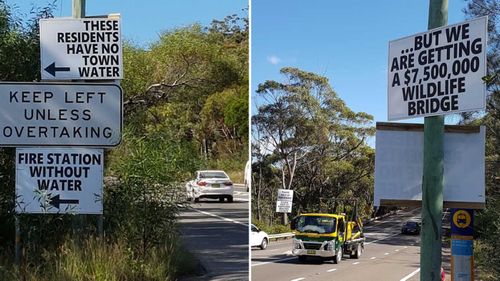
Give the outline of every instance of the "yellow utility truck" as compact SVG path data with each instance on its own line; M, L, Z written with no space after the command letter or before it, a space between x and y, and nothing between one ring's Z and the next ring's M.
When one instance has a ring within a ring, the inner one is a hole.
M306 213L299 215L292 220L291 227L295 234L293 241L293 245L292 254L298 257L300 262L304 262L308 257L319 257L325 259L332 259L334 263L339 263L344 255L347 254L352 258L358 258L363 254L365 238L363 234L363 228L361 220L356 218L348 220L346 214L310 213Z

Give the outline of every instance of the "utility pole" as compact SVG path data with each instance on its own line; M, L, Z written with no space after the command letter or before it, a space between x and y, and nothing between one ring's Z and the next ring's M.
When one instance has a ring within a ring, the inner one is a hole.
M75 18L84 18L85 16L85 10L86 0L73 0L72 4L72 17Z
M74 215L73 219L72 220L72 225L73 231L77 236L80 243L81 241L81 237L83 237L83 232L86 220L84 215ZM84 18L85 16L85 4L86 6L85 0L72 0L72 17L75 18Z
M423 170L422 193L422 229L421 233L420 276L420 281L440 281L442 238L443 189L444 183L443 175L444 171L444 150L443 146L444 128L444 115L439 116L425 117L424 124L424 155ZM448 0L430 0L428 24L428 30L447 25L448 19Z

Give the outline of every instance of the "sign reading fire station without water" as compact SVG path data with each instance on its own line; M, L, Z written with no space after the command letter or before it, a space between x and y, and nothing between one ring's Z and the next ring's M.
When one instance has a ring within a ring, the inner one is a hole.
M104 160L102 149L70 148L21 148L16 150L16 213L62 213L85 214L102 214L102 205L103 164Z

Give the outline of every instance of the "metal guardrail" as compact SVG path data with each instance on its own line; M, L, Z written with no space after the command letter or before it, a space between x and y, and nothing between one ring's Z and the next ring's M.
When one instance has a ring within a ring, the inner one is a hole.
M293 233L282 233L278 234L272 234L268 235L269 240L284 240L293 238L296 235Z

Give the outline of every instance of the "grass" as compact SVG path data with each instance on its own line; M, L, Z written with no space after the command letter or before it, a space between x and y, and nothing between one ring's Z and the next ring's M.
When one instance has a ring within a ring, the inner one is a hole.
M177 238L168 242L164 245L155 247L144 257L138 257L133 254L131 249L121 242L109 243L105 244L101 240L93 238L83 241L81 246L69 239L60 247L56 253L42 253L40 260L28 262L18 270L12 265L0 266L0 280L48 281L136 281L177 280L179 276L196 274L197 268L197 261L191 254L184 250Z
M286 233L293 231L291 230L289 225L275 224L274 224L271 226L262 221L260 221L253 219L252 222L254 224L260 229L264 231L269 234L273 234Z

